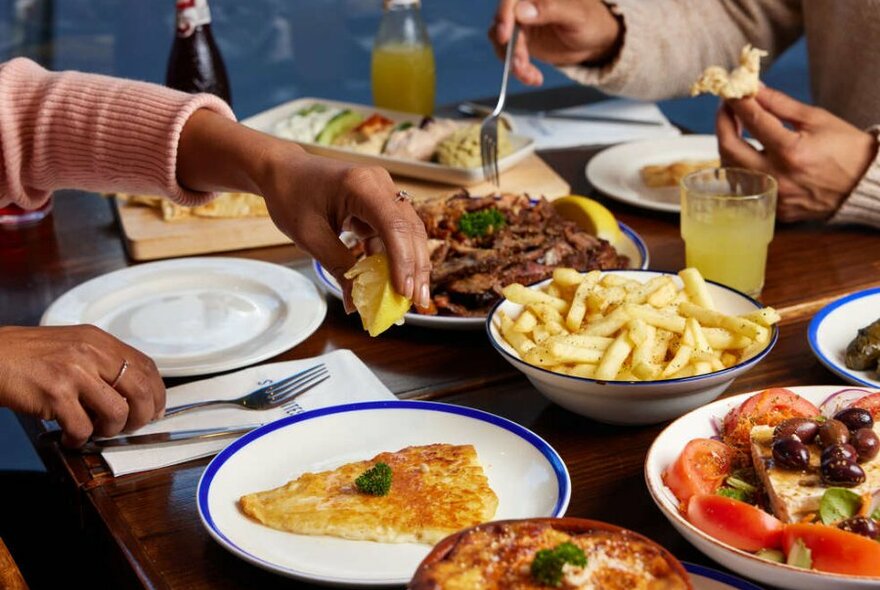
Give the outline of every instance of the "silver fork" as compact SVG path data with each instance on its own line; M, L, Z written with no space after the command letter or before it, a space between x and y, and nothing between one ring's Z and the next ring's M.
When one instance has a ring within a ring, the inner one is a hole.
M500 188L500 175L498 169L498 122L506 100L506 94L513 53L515 49L519 30L518 23L514 22L510 40L507 46L504 64L502 82L497 104L491 114L482 122L480 130L480 145L483 176Z
M296 397L316 386L330 377L325 365L319 364L276 382L264 386L238 398L226 400L213 400L190 403L166 409L165 417L176 415L193 409L216 405L236 405L253 410L265 410L277 407L290 402Z

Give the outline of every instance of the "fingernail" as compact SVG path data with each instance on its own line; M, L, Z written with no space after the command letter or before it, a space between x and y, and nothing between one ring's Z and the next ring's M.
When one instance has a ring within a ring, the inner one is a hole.
M418 301L418 305L423 308L428 306L430 302L429 286L426 283L421 285Z
M520 21L531 21L538 17L538 10L536 6L530 2L522 1L516 5L516 14Z
M404 291L403 295L408 299L412 299L414 295L414 280L412 276L407 276L405 283Z

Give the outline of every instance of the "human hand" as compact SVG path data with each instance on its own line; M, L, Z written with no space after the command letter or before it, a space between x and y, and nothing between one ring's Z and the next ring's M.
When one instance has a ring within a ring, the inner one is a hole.
M62 443L70 447L80 447L93 435L112 436L124 430L136 429L164 415L165 388L153 360L92 325L57 327L0 327L0 404L18 412L34 415L47 420L56 419L63 430ZM119 378L124 361L128 366Z
M778 91L763 87L754 98L727 101L717 113L716 128L722 164L758 170L776 177L778 184L777 218L787 222L826 219L832 215L857 184L877 154L877 141L872 135L857 128L823 109L806 105ZM741 128L748 130L763 146L763 151L755 148L741 137Z
M598 0L500 0L493 24L489 30L489 38L499 56L503 59L506 45L511 37L514 20L520 24L520 32L512 64L512 72L523 83L537 87L543 83L543 74L530 60L534 58L557 66L572 65L590 61L598 62L609 58L618 47L623 30L620 22L611 12L607 5Z
M265 176L259 183L261 193L266 199L270 214L276 225L294 240L299 247L313 256L332 274L343 288L346 311L355 311L351 299L351 281L343 276L357 261L338 237L342 230L353 231L359 239L367 241L369 251L382 247L389 254L392 283L396 291L425 308L430 302L429 288L431 267L425 228L408 199L397 197L397 190L388 172L382 168L360 166L338 160L315 156L287 148L296 147L285 142L275 153Z

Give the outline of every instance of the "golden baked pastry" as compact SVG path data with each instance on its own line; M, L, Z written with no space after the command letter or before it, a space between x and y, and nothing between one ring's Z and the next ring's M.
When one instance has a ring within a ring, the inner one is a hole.
M708 168L712 168L720 166L720 160L714 159L712 160L688 160L676 161L669 164L661 165L649 165L642 167L640 171L642 179L646 186L654 188L661 187L677 186L682 178L693 172Z
M759 89L760 58L768 55L768 52L747 45L741 50L740 65L729 73L721 66L712 66L706 69L697 81L691 86L691 97L703 93L709 93L727 99L738 99L756 95Z
M154 196L116 194L117 198L134 205L141 205L156 208L161 211L163 220L168 221L175 221L192 217L223 218L267 217L269 213L264 199L260 196L247 193L219 193L216 198L205 204L193 207L185 207L177 204L164 197Z
M301 534L334 536L348 539L398 543L415 542L432 544L453 532L492 519L499 499L491 489L472 445L433 444L408 447L396 452L384 452L369 460L349 463L332 470L316 473L306 473L278 488L246 495L240 499L241 510L250 517L272 528ZM388 495L373 495L361 492L354 481L366 471L382 462L391 468L392 478Z

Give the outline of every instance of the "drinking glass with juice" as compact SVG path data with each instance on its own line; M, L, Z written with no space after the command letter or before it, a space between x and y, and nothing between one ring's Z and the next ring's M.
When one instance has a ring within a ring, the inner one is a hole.
M734 288L754 297L760 294L764 284L768 246L773 239L777 191L776 181L769 175L749 170L730 168L718 168L696 172L685 177L681 184L681 235L685 242L686 264L697 268L706 278Z
M374 103L378 107L430 116L434 108L436 75L433 51L420 13L418 0L385 0L385 10L373 48L372 59L372 88Z

